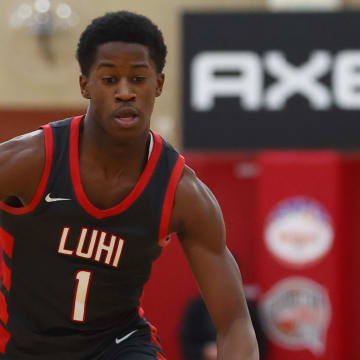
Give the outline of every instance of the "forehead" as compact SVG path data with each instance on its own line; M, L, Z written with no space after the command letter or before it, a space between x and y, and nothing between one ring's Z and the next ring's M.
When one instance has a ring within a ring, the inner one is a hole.
M148 48L146 46L136 43L129 43L117 41L115 42L110 42L102 44L97 47L97 51L95 61L93 65L95 68L99 65L104 62L114 63L114 65L134 65L143 63L145 64L154 66L150 56Z

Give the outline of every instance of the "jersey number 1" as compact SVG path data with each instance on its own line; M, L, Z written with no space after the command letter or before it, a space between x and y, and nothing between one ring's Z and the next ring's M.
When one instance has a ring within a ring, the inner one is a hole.
M75 279L77 282L75 290L73 306L73 310L72 319L74 321L80 322L84 322L85 317L87 300L92 272L84 270L79 270L75 275Z

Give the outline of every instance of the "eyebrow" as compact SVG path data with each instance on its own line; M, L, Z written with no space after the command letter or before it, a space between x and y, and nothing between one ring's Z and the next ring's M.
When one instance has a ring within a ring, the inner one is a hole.
M99 69L103 67L107 67L114 68L116 67L115 64L106 62L101 62L97 67L97 69ZM149 65L145 63L140 63L131 65L133 68L149 68Z
M132 65L132 67L137 68L149 68L149 65L145 63L138 63L140 64L136 64Z

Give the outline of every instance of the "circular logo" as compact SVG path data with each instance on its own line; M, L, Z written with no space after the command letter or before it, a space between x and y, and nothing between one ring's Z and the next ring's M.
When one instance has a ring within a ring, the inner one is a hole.
M275 343L281 347L293 350L300 350L307 349L317 355L322 354L325 350L325 343L326 335L331 315L331 308L330 303L326 289L320 285L309 279L300 277L288 278L276 284L265 296L261 303L261 312L267 334Z
M279 259L289 264L296 266L302 266L314 262L325 255L330 249L333 242L334 234L330 216L320 204L312 200L300 197L296 197L280 202L270 215L265 228L265 242L270 252Z

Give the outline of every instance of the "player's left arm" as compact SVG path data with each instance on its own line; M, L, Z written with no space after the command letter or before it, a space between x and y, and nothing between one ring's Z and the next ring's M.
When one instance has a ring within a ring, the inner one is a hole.
M225 228L221 210L215 198L211 192L196 176L190 168L185 167L184 173L179 183L175 197L170 230L177 232L183 249L199 287L217 331L218 360L255 360L259 359L257 343L244 296L240 272L234 259L226 246L225 235Z

